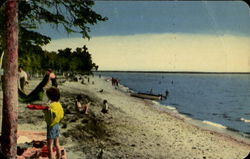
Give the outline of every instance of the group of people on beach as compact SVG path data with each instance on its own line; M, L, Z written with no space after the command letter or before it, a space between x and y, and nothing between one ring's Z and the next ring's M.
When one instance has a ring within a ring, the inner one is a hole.
M46 94L49 100L49 104L48 108L43 110L44 115L46 124L47 124L47 142L48 154L48 158L51 159L53 158L53 149L55 146L56 152L56 157L57 159L61 159L62 156L60 148L59 137L60 131L59 124L62 119L63 119L64 115L64 111L61 103L59 102L60 98L60 93L56 79L56 76L51 69L48 69L45 74L45 76L49 79L45 82L48 82L44 85L47 87L49 82L51 81L51 87L50 87L46 90ZM19 89L21 89L21 91L25 92L25 88L28 83L28 76L26 72L24 70L22 66L18 66L19 80Z
M25 88L27 85L28 83L29 85L28 79L28 75L26 71L24 71L23 66L19 66L18 69L18 73L19 79L18 83L19 85L19 89L24 92L25 92ZM45 76L48 76L48 80L46 84L47 86L50 81L51 81L51 85L54 87L58 87L57 78L55 74L52 70L53 69L48 69L45 74Z
M56 153L56 157L57 159L61 159L62 155L61 153L59 139L60 129L59 124L64 117L64 111L61 103L59 102L60 98L60 91L56 80L56 76L51 69L48 69L45 75L45 76L49 76L46 86L47 88L47 85L51 80L51 87L50 87L46 89L46 94L49 100L47 109L44 109L43 111L47 128L47 138L48 158L52 159L54 155L53 154L53 150L55 147ZM77 112L81 113L88 114L91 103L90 101L87 101L87 104L83 104L83 96L81 95L77 95L75 101L75 105ZM24 70L22 66L19 66L18 70L19 74L19 89L21 89L24 93L25 89L25 86L29 83L28 80L28 76L26 72ZM107 100L103 100L103 105L101 111L103 113L108 113L108 104Z
M88 101L87 104L82 104L83 97L81 95L77 95L76 98L75 105L77 112L84 113L84 114L88 114L89 107L91 103L92 102ZM108 113L108 103L106 99L104 99L102 105L102 107L101 112L104 113Z
M111 80L112 87L113 86L118 86L119 82L118 79L112 77Z
M59 140L60 129L59 124L63 118L64 116L64 111L61 103L59 102L60 98L60 91L58 87L57 80L57 78L54 72L50 69L48 69L45 74L48 78L47 82L44 87L45 89L46 87L46 96L47 96L49 100L47 109L44 109L43 111L47 128L47 138L48 158L50 159L54 158L53 151L56 150L56 157L57 159L61 159L62 157ZM26 92L26 88L29 83L29 79L28 73L24 70L23 66L20 65L18 68L18 89L25 93ZM82 99L83 99L81 95L76 96L76 101L75 103L77 111L81 113L88 114L89 108L91 104L90 100L87 104L82 104ZM103 100L101 112L104 113L108 113L108 104L107 100ZM113 85L118 85L118 81L113 80L115 81ZM90 80L88 77L88 82L89 84ZM94 84L93 81L92 84ZM51 85L48 84L51 83Z

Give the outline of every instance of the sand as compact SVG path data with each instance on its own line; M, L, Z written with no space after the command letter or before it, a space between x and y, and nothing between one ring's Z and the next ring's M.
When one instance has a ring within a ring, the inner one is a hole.
M61 101L65 111L65 117L61 124L61 135L60 139L61 143L66 149L68 153L68 158L73 159L90 159L94 158L113 159L121 158L134 159L197 159L242 159L247 156L250 150L250 145L241 140L235 139L228 135L220 133L193 125L185 118L180 117L175 113L156 103L149 100L145 100L129 96L129 90L121 86L116 89L111 84L111 82L104 78L94 77L90 77L90 83L82 84L79 82L71 82L67 81L60 85L61 95ZM40 111L28 110L23 103L19 103L19 121L18 130L24 130L45 131L45 123L43 119L43 113ZM74 108L75 97L79 94L83 95L91 101L90 109L88 115L77 113ZM102 102L105 98L108 102L110 111L106 114L101 113ZM27 91L31 91L34 87L40 80L31 80ZM46 98L41 102L37 102L45 104L47 100Z

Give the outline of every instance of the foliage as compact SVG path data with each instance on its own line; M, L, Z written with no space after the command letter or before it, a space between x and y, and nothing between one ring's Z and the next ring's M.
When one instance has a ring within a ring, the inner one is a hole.
M38 70L42 68L50 67L59 70L75 70L86 69L91 70L92 61L87 60L92 58L87 54L78 53L81 52L81 48L78 48L79 50L72 53L69 48L58 51L59 55L57 56L55 52L50 53L42 50L42 46L46 45L51 42L51 38L35 31L37 29L43 24L50 24L52 28L57 29L58 27L63 28L69 33L76 32L81 34L83 38L90 38L89 31L90 33L90 25L96 24L100 21L106 21L107 17L103 17L91 9L95 2L91 0L72 0L74 1L66 0L19 0L18 10L19 32L19 63L23 65L29 70ZM4 42L5 37L4 32L4 0L0 4L0 54L5 47ZM83 66L76 65L75 63L79 63L78 55L87 59L80 61L84 62ZM72 60L76 60L76 62L69 61L66 57L72 57L71 53L72 54L76 54ZM60 61L64 65L56 63L56 61ZM60 53L62 51L65 53Z
M89 53L87 48L85 45L81 48L76 48L74 52L71 48L66 48L63 50L58 50L58 52L45 52L43 55L43 59L42 56L36 56L37 54L28 55L23 58L18 62L29 72L35 72L39 70L43 71L48 69L49 68L53 68L55 71L60 72L76 72L81 73L86 72L90 73L92 69L95 69L99 67L96 64L92 62L92 58L90 53Z
M67 48L63 50L58 50L59 53L57 54L59 59L60 59L60 65L56 64L60 67L56 67L63 71L80 72L86 72L91 71L94 66L91 55L88 51L87 47L85 45L81 48L76 48L75 51L72 52L70 48Z

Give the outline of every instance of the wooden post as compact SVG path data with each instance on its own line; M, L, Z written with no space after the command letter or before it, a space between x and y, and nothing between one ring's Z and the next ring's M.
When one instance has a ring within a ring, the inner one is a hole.
M2 122L2 151L5 156L9 159L16 159L17 150L16 145L17 147L17 116L18 94L18 87L17 83L18 77L17 67L18 63L18 31L17 24L18 26L17 11L17 0L7 0L5 4L5 37L6 35L5 43L5 52L4 59L3 64L4 62L3 89L3 99Z

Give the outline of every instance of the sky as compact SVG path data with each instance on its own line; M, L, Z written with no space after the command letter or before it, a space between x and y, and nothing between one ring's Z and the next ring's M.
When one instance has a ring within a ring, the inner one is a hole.
M54 30L48 29L48 26L44 26L38 31L52 37L52 43L44 47L47 51L55 51L68 47L74 49L77 47L87 46L92 56L94 62L98 65L100 70L142 71L186 71L219 72L250 72L250 12L249 7L244 1L96 1L93 10L100 14L109 18L107 22L101 22L97 25L91 26L91 40L84 39L78 34L74 34L68 35L61 30Z

